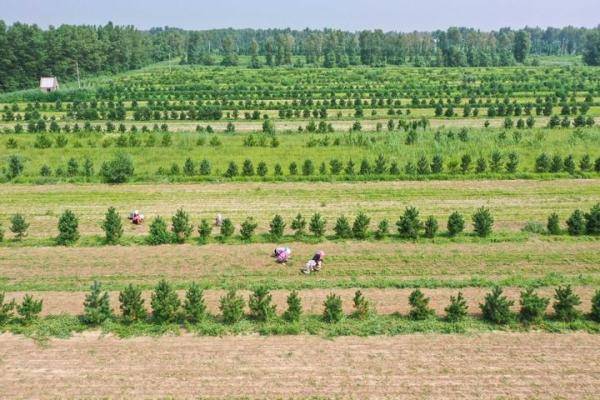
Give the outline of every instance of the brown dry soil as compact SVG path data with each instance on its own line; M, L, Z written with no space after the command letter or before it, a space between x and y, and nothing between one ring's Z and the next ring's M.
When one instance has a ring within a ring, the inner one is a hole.
M455 335L421 334L391 337L344 337L333 340L307 336L263 337L258 336L207 338L190 336L153 338L141 337L125 340L86 332L66 340L51 340L44 348L27 338L5 334L0 336L0 398L241 398L304 398L315 396L322 398L389 399L490 399L494 398L579 399L597 399L600 395L600 336L580 333L562 335L541 333L494 333L475 335Z
M362 281L373 279L400 281L410 279L467 279L476 276L492 279L507 277L537 277L552 273L559 273L565 276L596 275L600 272L600 244L597 240L583 241L548 241L531 239L525 242L507 243L459 243L355 242L330 242L317 245L296 243L291 245L293 250L292 259L287 266L277 265L270 256L274 244L209 245L115 246L82 248L60 247L18 247L1 249L0 266L0 286L7 290L86 290L93 279L120 287L130 283L153 285L162 278L175 282L200 281L208 285L245 285L265 281L277 281L282 287L299 286L335 286L341 282ZM326 252L325 267L318 275L306 276L299 273L301 267L319 247Z
M379 314L390 314L396 312L407 314L410 309L408 302L409 293L414 289L360 289ZM483 302L486 294L490 289L469 287L460 289L441 288L437 289L422 289L425 295L431 299L430 305L438 315L444 315L444 308L448 305L450 296L455 295L460 290L467 301L470 313L475 314L480 314L479 304ZM78 315L83 314L83 304L86 292L50 292L27 292L39 299L43 299L43 315L64 313ZM310 314L321 314L323 310L323 303L327 295L333 292L339 295L342 299L345 313L353 312L352 300L356 289L348 289L321 289L303 290L299 292L303 304L303 310ZM221 290L208 290L204 293L208 311L213 314L219 314L219 298L226 293ZM579 307L584 312L589 312L590 302L597 288L581 286L573 289L581 297L582 303ZM279 313L287 308L286 298L290 291L280 290L272 291L273 301ZM504 294L514 301L513 311L517 311L519 307L518 300L522 289L516 288L504 288ZM26 292L10 292L5 294L8 302L13 298L20 302ZM114 291L109 293L114 312L118 313L118 292ZM540 288L537 292L541 295L552 298L554 294L554 288ZM145 291L143 295L146 307L150 304L150 291ZM249 291L239 291L248 300ZM185 291L179 291L179 297L183 299ZM552 307L550 303L547 311L551 313Z
M291 233L289 226L291 219L300 211L307 219L315 212L321 213L328 221L328 232L332 232L336 218L343 214L352 218L360 209L366 211L372 218L371 223L373 230L381 219L388 218L393 225L408 205L419 207L422 216L434 215L440 220L440 229L444 230L448 216L455 211L463 212L470 232L470 214L483 205L489 207L495 218L495 230L519 231L527 221L545 222L550 213L557 212L563 222L575 208L587 209L600 200L600 179L565 179L544 181L526 180L387 182L336 183L316 182L261 183L254 182L137 185L133 184L111 186L100 184L72 185L68 184L46 185L3 185L0 191L0 218L6 229L10 215L22 212L30 224L29 237L53 237L57 235L57 221L62 211L67 207L79 215L81 235L102 234L101 222L108 207L113 206L124 216L134 208L141 210L149 220L157 215L170 218L180 206L189 213L196 226L202 218L213 219L218 212L231 219L237 227L248 216L254 217L258 224L257 232L267 232L270 221L277 212L288 222L287 233ZM125 235L147 234L148 225L138 226L125 224ZM6 238L10 240L13 236L7 229Z

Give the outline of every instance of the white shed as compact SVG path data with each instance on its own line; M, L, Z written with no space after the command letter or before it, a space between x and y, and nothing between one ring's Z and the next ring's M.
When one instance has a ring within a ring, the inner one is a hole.
M55 77L41 77L40 80L40 90L44 92L52 92L58 89L59 87L58 79Z

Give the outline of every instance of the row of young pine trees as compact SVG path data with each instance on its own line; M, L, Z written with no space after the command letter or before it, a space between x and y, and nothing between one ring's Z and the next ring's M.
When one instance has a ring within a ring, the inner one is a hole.
M130 284L119 295L119 308L122 316L118 317L113 314L108 292L102 290L100 283L94 282L84 300L84 312L80 320L91 326L97 326L109 320L116 320L125 324L137 322L150 322L159 324L174 323L188 323L195 324L214 317L208 313L203 291L197 283L192 283L186 290L183 303L173 287L166 280L160 280L151 295L151 315L147 312L140 288ZM220 298L219 308L222 316L215 319L225 324L234 324L246 318L259 323L282 319L289 323L298 323L303 313L301 299L297 291L291 291L287 298L287 310L279 317L270 292L265 286L257 287L250 295L248 302L232 288ZM537 294L533 288L524 289L520 295L520 308L516 316L511 309L515 302L503 295L502 287L494 287L485 297L484 302L479 304L484 321L495 324L507 324L515 321L515 316L524 325L539 324L547 317L546 311L551 299ZM584 316L577 308L582 303L580 297L567 285L555 289L553 308L554 312L553 319L564 322L572 322ZM15 307L23 322L28 323L38 318L42 308L42 300L36 300L30 295L26 295L20 305L12 301L5 304L3 292L0 296L0 323L12 320L12 312ZM416 321L429 319L435 317L435 312L429 305L430 300L421 290L415 289L409 296L410 311L407 317ZM332 292L326 298L323 304L322 320L328 323L337 323L346 317L343 310L341 297ZM462 293L458 292L456 296L450 296L449 304L445 309L445 320L452 323L459 322L468 316L468 305ZM357 289L353 301L354 311L349 317L357 319L366 319L376 315L370 301ZM591 311L588 316L592 320L600 323L600 288L592 298ZM246 304L250 311L249 315L245 314Z
M171 243L182 243L191 237L194 227L189 214L182 209L178 209L172 218L170 230L165 219L159 216L155 217L149 226L149 234L146 240L149 244L156 245ZM372 219L361 210L352 223L343 215L337 218L334 227L335 238L364 240L372 235L378 240L390 235L390 223L386 218L379 222L375 231L368 231ZM430 216L422 222L418 208L407 207L396 223L398 234L401 238L414 240L420 237L433 238L439 234L439 225L435 216ZM572 236L600 234L600 202L586 213L578 209L573 212L566 221L567 231ZM315 213L308 222L300 213L293 219L290 226L295 232L296 239L305 236L307 227L314 237L321 238L325 235L327 220L319 213ZM71 210L65 210L58 220L59 234L56 239L57 243L63 245L74 244L79 238L79 219ZM121 217L113 206L107 210L101 226L105 233L105 243L110 244L118 244L124 232ZM480 237L485 237L493 233L494 217L488 208L481 207L472 214L473 233ZM465 217L457 211L451 214L447 221L447 236L453 237L462 233L465 228ZM11 216L10 230L15 234L15 240L20 240L27 235L29 224L21 213ZM273 242L282 239L287 225L282 216L276 214L269 224L269 237ZM536 233L544 233L554 235L562 234L563 230L560 225L559 216L553 212L548 218L546 227L535 228ZM248 217L241 223L239 232L242 240L251 241L258 225L252 217ZM198 226L199 240L204 243L209 239L214 227L204 218ZM231 219L225 217L220 227L220 239L227 239L233 236L235 228ZM0 242L5 234L0 224Z

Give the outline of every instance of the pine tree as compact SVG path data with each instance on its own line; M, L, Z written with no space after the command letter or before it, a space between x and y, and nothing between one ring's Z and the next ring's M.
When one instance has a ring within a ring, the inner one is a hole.
M26 324L27 324L38 318L38 317L42 310L43 300L35 300L32 295L26 294L23 299L21 304L16 306L17 312L21 317Z
M65 210L59 219L58 226L59 234L56 240L59 245L67 245L72 244L79 239L78 223L78 219L74 213L69 210Z
M299 296L297 291L293 290L287 298L287 305L288 307L286 311L284 312L283 317L286 321L291 322L299 322L302 312L302 307L301 300Z
M481 237L485 237L489 235L492 231L494 221L493 217L488 209L484 207L480 207L472 216L473 222L474 230L477 235Z
M368 236L368 228L370 223L370 219L363 211L359 212L354 221L352 228L352 233L354 238L362 240L366 239Z
M120 311L121 309L122 318L125 323L130 323L144 320L146 318L147 314L146 310L144 306L144 301L141 290L137 287L131 284L129 284L124 290L119 293Z
M309 225L309 229L310 231L315 237L320 238L324 235L325 231L326 221L319 213L315 213L311 218Z
M185 318L188 322L192 323L196 323L200 321L205 317L206 313L206 305L204 299L204 295L202 290L196 283L192 283L186 292L183 307Z
M485 297L484 303L479 305L482 311L484 319L490 322L498 324L506 324L512 319L512 315L510 308L514 303L502 295L502 289L499 287L494 287L491 293L488 293Z
M273 241L277 241L281 239L284 233L284 230L286 225L282 217L278 214L274 216L274 217L270 223L270 230L269 232Z
M225 218L222 222L220 229L220 234L223 239L224 239L228 238L232 236L234 232L234 226L232 222L229 218Z
M528 288L527 290L521 292L519 318L524 324L534 324L542 321L546 311L546 309L550 301L549 298L542 297L536 294L533 288Z
M450 295L450 304L445 308L446 316L447 320L451 322L458 322L462 320L466 317L468 312L468 308L467 303L463 296L462 292L458 292L456 297Z
M151 296L151 303L153 318L157 323L167 323L176 321L178 311L181 304L177 294L173 289L170 284L163 279L156 286Z
M306 222L305 218L299 213L296 216L293 220L291 224L291 228L295 231L295 235L297 238L302 236L305 234Z
M157 216L150 225L149 230L148 243L154 245L158 245L165 244L169 243L171 239L169 234L167 230L167 225L165 221L161 216Z
M193 230L193 226L190 222L189 214L180 208L172 218L172 222L171 231L173 232L174 238L177 243L184 243L191 235Z
M0 326L1 326L8 321L13 317L13 309L15 308L16 304L14 299L9 302L5 303L5 293L0 291Z
M414 207L407 207L404 213L396 223L400 236L404 238L417 239L422 228L422 224L419 219L419 211Z
M236 291L232 289L225 295L220 299L220 310L222 314L223 321L228 324L233 324L240 321L244 315L244 309L245 303L242 297L237 295Z
M114 207L110 207L105 214L105 218L102 224L102 228L105 233L105 241L110 244L114 244L118 243L123 233L123 228L121 218Z
M428 238L434 238L438 230L438 223L434 216L429 216L425 222L424 227L424 236Z
M84 313L82 318L83 322L89 325L98 325L113 317L112 310L110 306L110 302L108 292L101 293L101 285L98 281L94 281L90 289L90 293L85 297L84 304Z
M248 304L250 311L250 316L254 319L258 321L265 322L273 318L276 314L276 306L272 302L272 296L267 288L261 286L254 290L254 292L250 295Z
M575 236L579 236L585 234L585 224L584 215L581 210L577 209L571 215L566 222L568 229L569 235Z
M455 211L449 217L447 224L447 228L449 236L453 237L461 233L464 229L464 218L459 212Z
M574 293L570 285L562 287L555 288L555 302L553 306L555 313L555 317L559 320L567 322L573 321L579 317L580 313L575 307L581 304L579 296Z
M251 240L255 230L256 229L258 225L254 220L252 217L247 217L245 221L241 224L240 233L242 240L249 241Z
M371 306L368 300L364 296L360 290L356 290L353 300L354 308L355 310L353 314L354 317L360 319L364 319L368 317L371 313Z
M561 233L558 214L554 213L553 213L548 217L547 224L547 229L549 234L553 235L557 235Z
M334 228L337 237L342 239L346 239L352 237L352 230L349 224L349 223L348 219L344 216L340 216L336 221Z
M206 219L202 219L198 227L198 231L201 243L206 243L208 240L212 232L212 226Z
M27 231L30 225L31 224L27 223L23 215L18 213L12 216L10 222L11 220L11 225L9 228L14 235L15 233L15 240L22 240L23 237L27 236Z
M590 315L591 319L597 322L600 322L600 289L597 289L591 301L592 302L591 313ZM0 299L0 305L2 304L1 297Z
M435 314L434 310L428 307L430 299L425 296L418 288L410 294L409 298L409 302L411 309L409 313L409 317L414 320L424 320L429 318Z
M343 316L342 301L340 296L330 293L326 298L324 305L324 309L323 318L325 322L332 323L336 323L342 320Z

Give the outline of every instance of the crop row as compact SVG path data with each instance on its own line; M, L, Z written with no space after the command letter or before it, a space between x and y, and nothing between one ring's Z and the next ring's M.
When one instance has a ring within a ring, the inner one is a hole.
M195 228L197 228L199 243L206 243L212 235L213 225L205 218L195 227L189 214L180 208L171 219L170 230L165 219L157 215L149 225L149 234L145 240L147 244L156 245L172 243L183 243L192 237ZM371 218L363 212L359 212L352 223L344 214L337 218L333 227L334 239L352 239L363 240L373 237L378 240L390 237L390 222L387 218L378 222L376 231L371 231ZM439 221L433 216L429 216L423 221L417 208L408 206L395 224L399 238L414 240L423 237L432 239L439 235ZM577 208L566 221L568 235L576 236L600 234L600 202L585 213ZM308 231L318 240L326 235L327 221L320 213L313 214L308 221L300 212L291 222L289 226L293 231L296 239L303 239ZM60 217L57 226L59 234L56 238L57 244L64 245L74 244L80 239L78 217L70 210L65 210ZM105 244L119 244L123 235L123 221L116 209L112 206L106 213L101 225L105 235ZM474 212L471 218L474 235L481 237L487 237L493 232L494 218L489 209L482 207ZM523 229L538 234L558 235L563 232L558 215L553 212L548 218L546 226L536 223L528 222ZM30 225L22 214L14 214L11 219L9 228L17 242L26 237ZM281 215L275 215L269 223L269 240L276 243L284 238L287 224ZM455 237L465 230L465 218L460 212L454 212L448 217L446 237ZM242 242L252 242L258 224L252 217L248 217L240 224L239 233ZM219 240L226 241L235 234L235 225L231 219L225 218L218 222ZM4 239L4 230L0 224L0 240Z
M103 292L100 283L94 282L84 301L84 312L79 319L88 326L98 326L114 319L126 325L142 322L149 322L157 324L197 324L210 319L226 325L236 324L245 319L260 324L282 320L291 324L299 324L303 315L302 303L298 292L292 291L287 298L287 308L280 316L269 291L265 286L257 287L246 301L234 288L221 297L219 303L220 314L217 318L208 313L203 291L198 284L192 283L187 289L182 302L177 293L167 281L160 280L150 297L151 314L147 311L141 289L131 284L119 293L120 316L115 316L110 303L108 292ZM552 316L547 315L546 311L551 300L537 294L532 287L520 293L519 310L516 315L511 309L515 302L503 295L502 287L495 287L485 297L484 302L479 304L483 320L494 325L506 325L517 320L527 327L543 325L548 319L571 323L584 317L576 307L582 304L580 298L569 285L555 288ZM360 320L369 320L376 314L370 301L358 289L353 299L353 313L345 316L341 297L332 292L326 298L323 304L322 320L327 323L336 324L349 317ZM18 322L25 325L30 324L39 318L43 304L42 300L37 300L27 293L20 304L4 301L5 294L0 292L0 327L15 318L13 312L15 308L20 318ZM421 290L415 289L408 298L411 309L407 316L410 320L419 321L433 319L436 311L429 307L429 299ZM462 293L458 292L455 296L451 296L443 319L449 323L459 323L468 316L468 305ZM585 317L600 323L600 289L592 297L590 313ZM250 311L246 315L246 305Z

